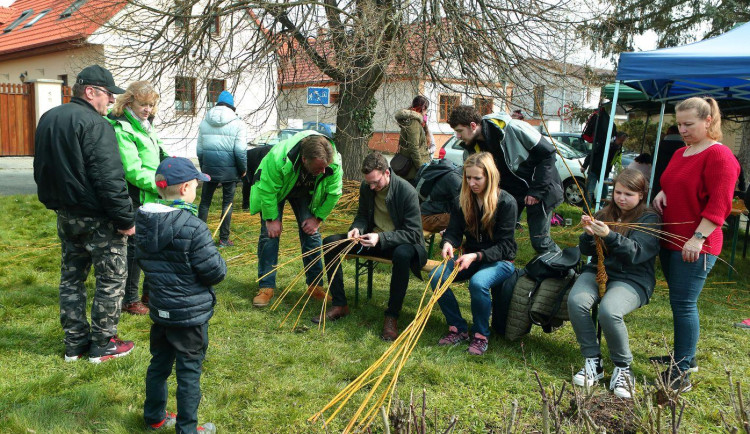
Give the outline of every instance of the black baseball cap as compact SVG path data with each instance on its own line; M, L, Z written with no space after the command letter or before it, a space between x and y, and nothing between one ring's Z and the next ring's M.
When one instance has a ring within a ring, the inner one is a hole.
M168 186L180 184L195 179L202 181L210 181L210 176L198 171L193 163L189 159L181 157L169 157L161 162L156 171L156 175L162 175L166 180L156 181L157 187L164 188Z
M80 85L89 85L100 86L106 89L113 94L123 94L125 90L115 85L113 77L110 71L98 65L92 65L83 69L77 76L76 83Z

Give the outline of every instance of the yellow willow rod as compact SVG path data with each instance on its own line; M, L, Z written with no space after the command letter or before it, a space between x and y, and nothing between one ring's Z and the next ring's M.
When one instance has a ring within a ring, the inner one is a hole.
M397 345L406 338L407 333L402 333L386 351L382 354L380 358L354 380L350 383L332 399L329 402L326 406L307 420L313 422L323 415L323 413L332 407L353 389L353 393L360 389L365 378L381 364L395 349ZM336 411L333 416L329 418L327 424L341 408L340 406ZM447 263L444 259L442 264Z
M215 238L222 224L232 207L233 203L230 203L224 211L223 215L217 227L212 236L212 238Z
M308 293L304 293L292 309L289 314L289 316L299 303L304 297L307 297L296 319L293 329L296 328L299 323L301 317L309 301L312 296L312 292ZM326 272L331 267L325 267L312 283L313 286L321 282ZM328 289L325 294L323 301L322 308L325 313L325 308L327 304ZM357 244L354 243L350 245L345 247L346 254L350 250ZM325 331L324 324L323 325L322 333ZM339 261L339 266L341 263ZM320 328L320 322L319 325Z
M436 299L434 299L430 305L430 309L422 309L417 315L414 321L407 327L399 338L389 349L384 355L394 355L393 359L388 365L380 376L376 384L365 399L357 412L344 432L348 432L356 421L366 405L370 400L376 391L385 376L391 372L394 362L402 355L400 364L401 368L406 361L405 352L408 348L412 348L416 342L420 328L423 329L424 325L429 317L430 310ZM329 423L351 398L361 387L358 387L348 393L346 398L326 422ZM451 277L443 283L436 292L439 297L451 283L458 271L454 270ZM379 360L370 367L364 374L370 375L381 366L384 360ZM389 387L382 396L388 396ZM392 386L396 382L391 382ZM372 410L367 413L372 414ZM383 402L382 398L379 402Z
M271 307L271 310L275 310L280 305L282 301L291 290L291 289L299 280L303 276L316 264L317 260L322 260L323 253L329 251L345 240L340 240L316 248L305 254L306 255L312 252L316 253L320 252L320 255L304 267L285 288ZM284 266L290 262L286 262Z
M326 289L324 300L322 304L320 318L321 319L318 324L319 330L324 333L327 319L326 315L327 311L327 303L328 297L330 290L330 282ZM339 257L338 263L336 267L333 271L332 275L335 275L338 271L342 264L342 261L346 255L355 247L357 243L353 243L352 245L344 249ZM325 269L328 270L330 265Z
M294 257L279 265L276 265L271 271L260 277L255 281L257 282L271 274L277 271L284 266L298 259L306 257L315 253L320 249L324 248L326 246L333 246L348 240L346 239L342 240L336 241L326 244L299 255Z
M456 266L447 279L433 292L431 297L424 309L418 311L414 321L410 324L408 332L409 335L403 346L403 350L395 355L396 359L401 353L401 359L396 366L391 381L378 400L370 409L358 425L358 428L369 426L377 415L376 411L391 394L396 383L397 383L400 373L415 347L430 317L434 305L449 287L452 283L459 271ZM389 369L381 376L385 376L391 370ZM390 410L390 400L386 410ZM429 287L425 287L425 291L429 289Z

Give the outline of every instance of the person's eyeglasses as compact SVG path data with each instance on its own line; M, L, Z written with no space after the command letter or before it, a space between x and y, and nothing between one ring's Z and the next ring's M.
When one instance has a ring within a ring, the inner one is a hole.
M384 176L385 175L381 175L378 180L371 182L367 182L368 186L373 187L375 187L379 185L382 180Z
M95 86L88 86L94 89L98 90L104 93L109 97L113 97L114 95L113 93L103 88L102 88Z

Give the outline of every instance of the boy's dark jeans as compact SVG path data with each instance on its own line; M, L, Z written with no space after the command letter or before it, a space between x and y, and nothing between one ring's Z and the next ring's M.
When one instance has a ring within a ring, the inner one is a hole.
M200 380L202 365L208 345L208 323L190 327L169 327L152 323L150 338L150 350L152 357L146 376L146 398L144 404L144 418L147 425L161 422L166 417L166 407L168 395L167 380L172 371L172 365L176 363L177 392L176 396L177 406L176 433L197 433L197 411L201 397Z

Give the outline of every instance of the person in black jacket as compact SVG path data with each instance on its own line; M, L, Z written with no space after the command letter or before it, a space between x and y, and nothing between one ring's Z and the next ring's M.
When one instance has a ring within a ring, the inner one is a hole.
M393 341L398 337L397 318L401 310L408 284L410 270L421 279L421 269L427 261L427 254L423 235L418 198L415 190L410 183L394 174L382 154L378 152L371 152L362 162L362 172L365 178L360 187L358 211L348 233L328 236L322 241L324 245L345 239L357 239L363 248L352 251L362 255L381 257L391 259L393 264L390 286L390 295L381 338L386 341ZM324 257L328 273L329 287L332 298L332 308L327 311L326 318L332 322L349 314L343 282L343 274L339 266L341 250L349 243L342 243L327 252ZM321 321L321 317L315 317L311 320L317 324Z
M133 341L122 341L116 336L127 273L126 258L126 237L134 234L134 214L126 183L114 130L103 117L114 100L114 93L121 94L124 90L116 86L111 73L98 65L86 67L78 74L70 103L50 109L40 119L35 136L34 178L37 185L38 198L47 208L56 211L58 232L62 246L61 277L59 286L61 323L65 334L65 360L69 362L79 360L88 351L90 362L97 363L126 355L134 348ZM87 293L84 285L92 264L96 278L96 289L93 299L90 325L86 317Z
M596 215L596 220L586 215L582 216L582 224L585 231L581 234L579 245L582 254L591 256L591 262L584 266L582 273L570 290L567 303L570 320L582 353L585 359L583 368L573 376L573 384L580 386L591 386L604 376L600 342L597 338L596 325L591 313L593 307L599 303L598 322L604 334L611 357L615 365L609 387L617 397L630 399L635 386L635 379L630 368L633 357L630 350L627 328L624 321L625 315L648 303L655 286L655 259L660 249L659 239L651 232L661 224L660 216L646 205L648 182L640 171L633 169L625 169L615 178L612 201ZM594 236L601 237L605 257L603 261L607 276L606 290L601 296L596 279L597 267L597 256ZM631 223L630 227L612 223Z
M526 206L531 244L537 253L560 250L550 236L550 218L552 210L563 201L561 181L556 166L556 151L553 145L529 124L521 120L513 119L505 113L492 114L482 117L473 106L458 106L450 113L449 124L454 130L458 139L463 141L462 147L470 154L481 152L488 152L493 156L495 164L500 174L501 188L512 195L516 200L518 210Z
M676 125L672 125L667 130L666 134L662 139L660 143L656 160L654 164L655 166L651 193L651 202L661 190L660 178L666 169L669 162L676 151L685 146L685 144Z
M449 259L454 258L454 250L463 244L463 254L432 272L431 283L434 290L458 267L459 271L454 281L468 281L474 325L468 352L474 355L483 355L487 348L490 332L489 321L492 308L491 288L500 284L513 273L517 246L514 238L517 208L515 199L508 193L500 188L500 175L491 154L483 152L468 157L464 163L463 179L459 207L452 212L448 227L443 235L442 248L442 258ZM449 332L439 341L437 345L454 345L470 339L467 322L461 315L457 300L450 288L437 300L449 326ZM465 236L466 242L462 243Z
M198 181L209 181L209 177L197 170L189 159L172 157L164 160L157 169L155 178L160 197L157 202L143 205L138 211L136 219L136 256L145 275L144 288L148 288L150 315L153 322L150 334L150 350L152 357L146 376L146 397L144 405L144 419L149 428L158 429L175 425L177 432L194 433L197 429L197 411L201 396L200 387L200 375L208 344L208 321L213 315L216 296L212 287L226 277L227 268L214 243L208 227L197 217L198 211L194 203ZM177 414L167 412L167 380L176 361L177 384ZM205 423L202 432L215 433L216 429L212 423Z
M604 163L604 155L605 141L595 141L589 154L583 162L582 169L588 169L587 175L586 192L590 206L593 208L596 197L596 188L598 184L602 169L604 167L605 178L609 175L612 169L614 159L622 150L622 146L628 136L625 132L620 132L615 135L611 141L606 163ZM602 198L606 198L607 191L603 189Z
M449 221L452 210L459 207L459 196L461 188L462 176L461 169L449 160L437 159L422 167L415 178L415 185L421 203L420 207L423 229L428 232L438 233L446 229Z

